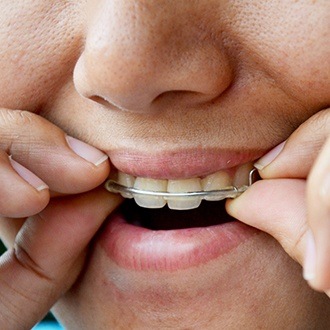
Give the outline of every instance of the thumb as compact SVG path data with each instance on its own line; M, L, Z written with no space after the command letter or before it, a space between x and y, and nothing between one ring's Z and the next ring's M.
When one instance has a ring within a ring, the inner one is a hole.
M30 328L41 319L58 299L74 282L82 269L86 247L106 217L120 203L120 198L110 194L103 189L99 189L77 196L63 197L52 201L39 215L28 218L18 233L13 248L6 252L0 259L0 290L1 294L0 307L0 329L15 329Z
M306 219L305 189L306 184L304 180L296 179L278 179L276 180L262 180L255 183L245 192L239 197L232 200L228 200L226 205L228 213L239 220L271 235L279 242L287 253L295 260L301 264L303 263L306 241L307 224Z

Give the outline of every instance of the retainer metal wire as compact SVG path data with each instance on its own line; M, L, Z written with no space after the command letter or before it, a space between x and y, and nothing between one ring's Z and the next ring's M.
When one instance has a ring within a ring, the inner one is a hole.
M109 180L105 182L105 187L109 192L114 193L118 193L122 194L126 197L134 197L134 195L141 195L148 196L163 197L165 200L169 198L188 198L199 197L203 198L207 197L209 201L210 200L218 200L228 198L233 198L237 197L249 188L257 179L257 169L253 168L249 173L249 184L238 188L234 186L218 190L204 191L180 192L171 192L159 191L143 190L132 187L127 187L119 184L113 180Z

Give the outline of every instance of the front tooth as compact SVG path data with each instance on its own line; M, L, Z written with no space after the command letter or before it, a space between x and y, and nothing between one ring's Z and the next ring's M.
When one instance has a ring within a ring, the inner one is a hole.
M117 183L126 187L128 187L130 188L134 186L135 181L135 177L131 175L122 172L118 172L117 177ZM133 198L132 194L123 192L123 193L120 194L125 198Z
M198 178L192 178L194 179L176 180L168 180L167 191L173 193L179 193L199 191L202 190L201 184L201 180ZM180 210L186 210L196 208L200 205L201 201L201 197L191 197L187 198L181 197L168 197L167 200L168 207L171 209Z
M235 187L239 188L245 185L249 185L249 176L250 172L253 168L253 164L251 163L246 163L238 168L235 174L234 178L233 183Z
M223 171L219 171L217 172L207 176L201 181L203 191L207 191L218 190L231 187L233 184L232 185L232 180L227 172ZM217 198L210 196L205 196L204 199L212 201L219 200L219 198Z
M146 178L143 178L137 177L134 184L134 188L141 190L147 190L159 192L166 192L167 188L167 180L158 180ZM149 208L161 208L166 205L166 202L164 198L159 196L153 196L139 195L135 194L134 197L135 201L139 206Z

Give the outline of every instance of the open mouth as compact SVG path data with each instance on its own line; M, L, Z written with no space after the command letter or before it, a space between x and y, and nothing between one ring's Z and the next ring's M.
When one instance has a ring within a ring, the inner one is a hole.
M119 210L121 212L128 223L140 227L152 230L174 230L191 228L206 227L217 225L233 221L236 221L225 210L225 200L214 202L203 201L198 208L187 210L172 210L165 206L164 208L158 209L151 209L140 207L132 200L127 199L121 206Z
M204 178L197 178L181 180L162 180L138 178L123 174L117 173L113 180L122 187L132 187L142 193L134 195L135 190L117 190L126 198L117 211L108 218L102 231L100 243L110 260L120 267L137 271L173 271L194 267L225 255L258 231L230 217L225 210L225 195L218 199L202 200L201 196L188 195L197 191L211 192L232 190L250 186L249 177L252 167L251 163L242 166L230 175L229 171L225 172L212 174ZM172 184L176 185L174 191L168 188ZM151 192L151 194L142 195L147 191Z

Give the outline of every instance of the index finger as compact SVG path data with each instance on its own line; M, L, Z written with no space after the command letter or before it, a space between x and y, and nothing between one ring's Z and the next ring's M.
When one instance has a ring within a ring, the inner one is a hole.
M301 125L287 140L276 147L260 159L259 159L255 165L257 167L262 178L306 178L308 175L330 132L330 108L319 112Z

